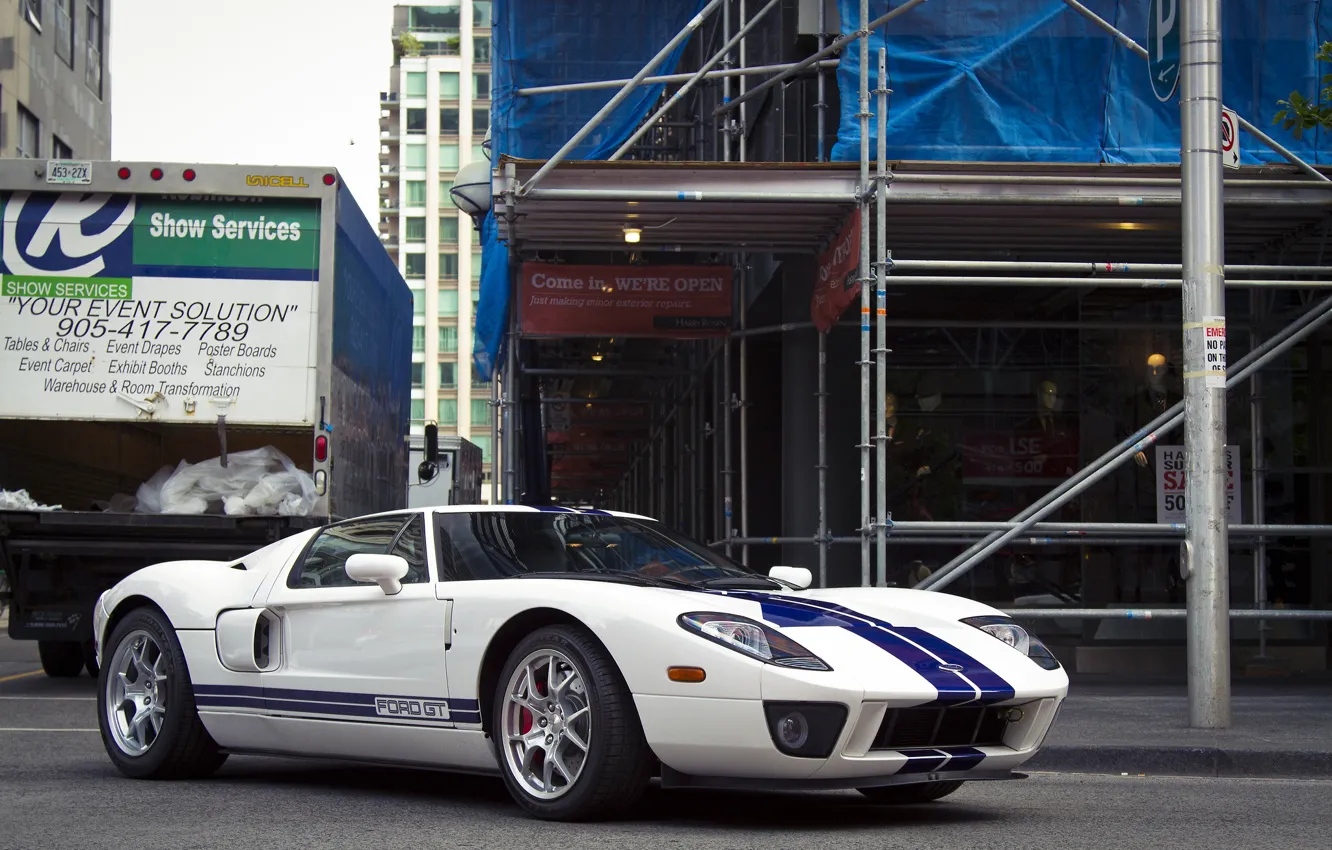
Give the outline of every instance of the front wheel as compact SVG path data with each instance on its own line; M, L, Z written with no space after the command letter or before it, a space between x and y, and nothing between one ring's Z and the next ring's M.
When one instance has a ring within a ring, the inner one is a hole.
M562 625L539 629L521 642L510 655L496 688L492 726L501 772L511 796L528 812L541 819L568 821L593 819L621 813L637 801L649 783L653 762L629 689L605 649L584 629Z
M904 805L930 802L946 796L956 791L963 785L963 781L940 781L940 782L861 788L856 790L875 803Z
M116 627L108 638L99 675L98 704L99 726L106 751L121 773L132 778L154 779L202 777L213 773L226 759L204 727L198 715L185 656L168 619L156 608L142 607L128 614Z

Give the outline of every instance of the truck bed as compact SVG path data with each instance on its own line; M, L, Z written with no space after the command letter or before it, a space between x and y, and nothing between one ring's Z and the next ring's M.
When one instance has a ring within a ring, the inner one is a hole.
M83 641L91 639L91 614L97 595L130 572L155 562L195 558L230 560L282 538L323 523L317 517L251 517L159 515L77 511L0 511L0 560L10 576L12 596L8 633L12 639Z

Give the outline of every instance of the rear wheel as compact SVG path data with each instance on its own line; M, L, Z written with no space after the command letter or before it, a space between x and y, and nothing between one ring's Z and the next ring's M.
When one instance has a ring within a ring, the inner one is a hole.
M593 819L621 813L640 798L650 779L654 762L627 686L607 652L582 628L553 625L528 635L512 652L498 681L492 724L502 774L510 794L526 811L542 819L569 821Z
M89 640L82 643L82 651L84 666L92 678L98 678L99 671L99 667L97 659L96 646L95 641Z
M117 625L107 642L99 675L98 718L105 749L118 770L128 777L151 779L202 777L213 773L226 759L203 725L198 715L185 657L169 621L157 609L146 607L131 612Z
M874 802L884 804L917 804L937 800L954 792L963 785L963 781L943 781L939 782L862 788L856 790Z
M39 655L43 670L50 677L62 678L77 677L83 671L85 661L81 644L77 642L63 641L38 641Z

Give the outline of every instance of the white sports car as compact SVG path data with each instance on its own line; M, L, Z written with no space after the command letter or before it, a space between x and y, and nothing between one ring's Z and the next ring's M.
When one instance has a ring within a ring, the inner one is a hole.
M137 571L100 597L95 615L99 661L99 721L106 751L120 771L131 778L196 777L214 772L231 753L335 758L501 775L514 799L536 817L569 820L613 815L636 800L655 775L666 788L853 789L884 803L940 799L968 780L1006 779L1040 747L1068 690L1066 673L1041 641L995 609L960 597L925 591L865 588L809 589L809 570L779 567L762 576L642 516L604 511L479 505L409 510L342 521L281 540L234 562L188 561L159 564Z

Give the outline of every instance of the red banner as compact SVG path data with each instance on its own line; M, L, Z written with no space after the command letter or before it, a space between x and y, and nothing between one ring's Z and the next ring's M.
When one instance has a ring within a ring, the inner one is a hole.
M731 326L732 270L725 266L586 266L559 264L523 263L520 290L521 333L536 336L589 335L691 338L727 335Z
M1005 432L973 432L966 435L962 449L964 477L971 479L1064 479L1076 472L1079 466L1077 434L1060 429L1049 433L1038 427L1028 427Z
M818 258L817 276L811 301L811 316L816 327L821 331L828 331L860 293L861 285L857 279L860 249L861 225L860 211L858 207L829 246Z

